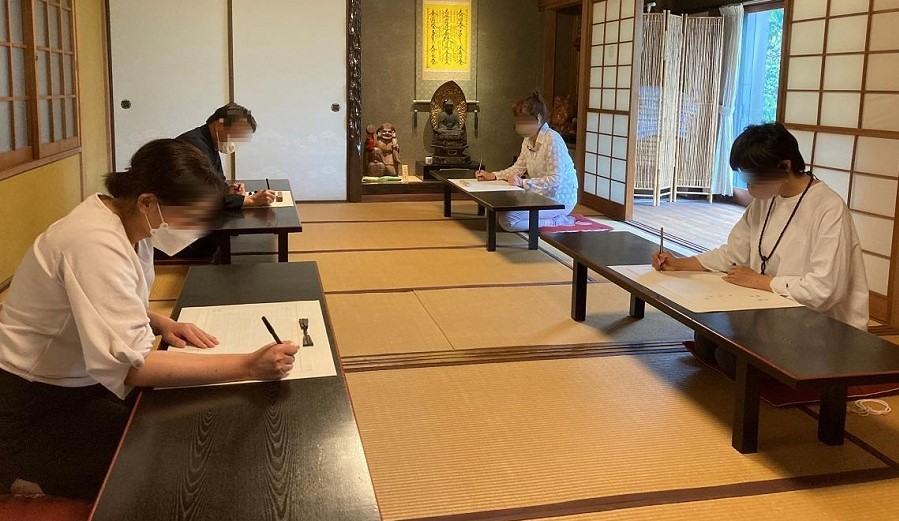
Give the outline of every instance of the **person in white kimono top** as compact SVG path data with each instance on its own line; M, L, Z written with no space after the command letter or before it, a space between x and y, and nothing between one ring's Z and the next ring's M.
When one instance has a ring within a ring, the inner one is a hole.
M546 105L536 90L528 97L518 101L513 108L516 132L523 137L520 153L514 165L504 170L493 172L479 171L476 176L480 180L504 180L513 185L538 193L565 205L563 210L540 210L540 227L572 225L575 221L570 215L577 203L578 195L578 180L575 168L564 139L547 124ZM529 211L513 211L498 213L498 224L506 231L526 231L529 226Z
M174 140L156 140L145 145L132 157L130 170L107 176L106 185L110 195L94 194L41 234L24 256L13 277L7 298L0 308L0 494L8 493L13 482L53 495L91 499L96 496L131 411L130 390L136 386L171 386L204 384L249 379L279 379L291 369L298 346L289 343L262 347L248 355L200 355L169 350L153 351L156 334L173 347L193 346L213 349L218 340L193 325L180 323L149 310L148 296L154 279L153 246L173 255L196 239L221 205L223 185L204 155L190 144Z
M859 329L867 330L869 294L860 243L847 205L836 192L808 172L795 138L781 124L749 126L733 143L730 159L731 167L746 177L753 201L730 233L726 245L694 257L676 258L667 253L655 254L653 266L658 270L715 271L724 273L724 280L737 285L776 293ZM697 354L708 361L713 357L726 372L732 373L734 366L733 356L697 336Z

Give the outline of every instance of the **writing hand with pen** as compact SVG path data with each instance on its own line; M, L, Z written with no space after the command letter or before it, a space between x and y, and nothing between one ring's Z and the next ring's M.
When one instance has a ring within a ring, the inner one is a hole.
M282 379L292 370L299 347L298 345L289 341L283 343L267 318L263 316L261 320L275 342L262 348L251 355L251 365L255 371L266 376L258 376L259 379Z
M271 205L276 200L276 195L274 191L267 189L265 190L260 190L245 196L243 207L262 207Z

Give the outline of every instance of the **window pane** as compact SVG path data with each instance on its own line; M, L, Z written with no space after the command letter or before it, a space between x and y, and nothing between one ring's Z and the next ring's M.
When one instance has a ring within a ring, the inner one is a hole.
M63 55L63 64L64 86L64 94L74 94L74 90L72 82L73 73L72 66L72 57L68 55Z
M60 54L56 53L50 53L51 73L51 89L54 94L62 94L62 86L60 64Z
M66 128L65 138L71 138L77 136L77 123L75 115L75 98L67 98L64 100L65 104Z
M49 39L50 47L56 49L60 48L59 33L59 8L51 4L48 8Z
M9 48L0 46L0 96L10 96L10 75L8 58L9 54Z
M71 51L71 19L72 11L62 11L62 48L67 51Z
M37 60L36 65L37 73L38 93L40 96L44 96L48 95L48 91L49 73L48 69L49 59L49 53L44 51L39 51L37 54Z
M50 112L49 108L50 100L40 100L38 103L38 111L40 131L40 143L48 143L51 141L50 134Z
M36 45L46 47L47 45L46 5L42 2L38 1L34 3L35 33L35 39Z
M28 126L27 101L14 101L15 121L15 136L16 148L22 148L30 145L30 136L28 132Z
M54 99L52 107L53 115L53 131L54 141L58 141L63 139L64 128L63 127L63 114L62 99Z
M27 86L25 63L25 50L21 48L12 48L13 64L13 96L26 96L26 84Z
M11 102L2 102L0 105L0 153L12 150L11 117Z
M7 20L7 16L5 2L0 1L0 41L8 41Z
M23 12L22 5L23 0L10 0L10 15L12 19L12 41L20 43L23 43L22 16Z

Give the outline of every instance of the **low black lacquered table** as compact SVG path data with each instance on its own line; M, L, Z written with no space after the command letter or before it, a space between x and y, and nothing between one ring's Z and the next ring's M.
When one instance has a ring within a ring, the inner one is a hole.
M539 210L565 209L564 205L552 199L528 190L480 191L469 191L452 182L453 179L475 179L475 173L471 171L463 173L449 173L439 171L432 174L434 178L442 182L444 186L444 216L452 217L452 196L454 191L460 192L478 203L479 215L486 211L487 231L487 251L496 251L496 236L498 224L497 212L508 211L527 211L529 215L529 249L534 250L538 249L539 231Z
M586 313L587 269L591 269L631 294L631 317L642 318L646 302L736 355L737 364L732 445L743 454L757 451L760 379L766 374L793 388L808 388L820 390L822 399L818 425L818 439L827 444L840 445L844 438L847 386L899 382L899 347L885 340L805 307L702 313L692 312L610 268L612 266L649 264L653 253L658 251L658 245L628 232L604 232L600 233L543 233L540 238L574 259L571 313L573 320L584 321Z
M192 267L173 314L176 318L183 307L314 300L321 301L338 376L272 382L147 391L141 393L92 515L92 521L249 520L379 520L379 514L363 450L340 365L315 262Z
M219 262L223 264L230 264L231 258L231 236L245 234L272 234L277 236L278 262L287 262L289 250L288 243L288 237L290 233L302 232L302 227L296 205L279 207L254 207L226 210L222 212L212 229L219 239ZM291 191L291 195L296 197L287 179L269 179L268 184L272 190L285 191ZM243 182L248 192L267 189L266 180L248 180Z

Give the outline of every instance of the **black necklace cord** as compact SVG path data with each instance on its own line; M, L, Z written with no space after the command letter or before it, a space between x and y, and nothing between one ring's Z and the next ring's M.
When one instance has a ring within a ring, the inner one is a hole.
M776 201L776 196L771 200L760 235L758 245L758 252L762 261L761 266L761 274L765 275L768 260L773 256L781 241L786 231L796 214L798 209L807 193L812 185L815 179L814 175L810 174L810 179L808 184L803 191L787 222L782 230L770 252L767 256L762 253L762 241L769 222L770 217Z

